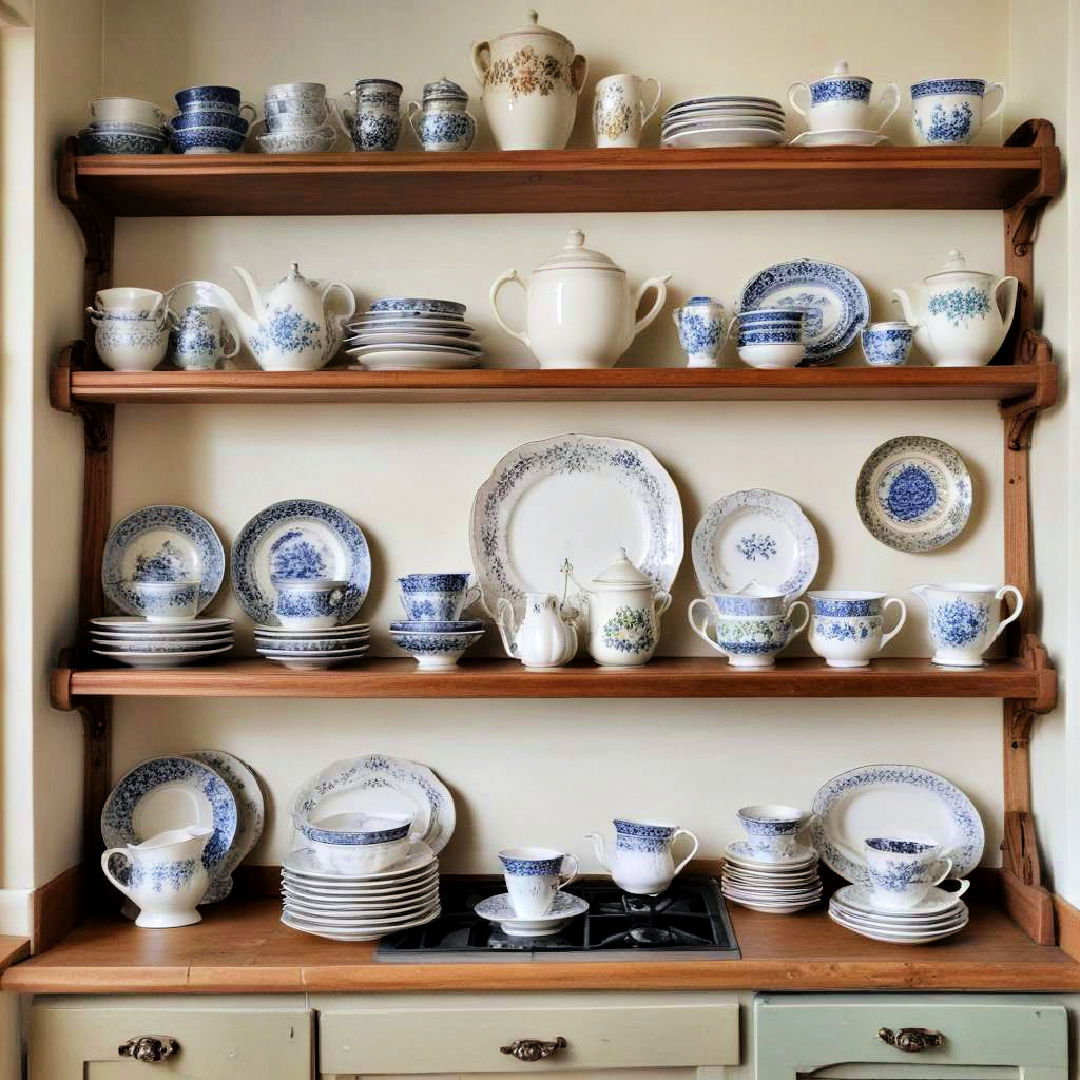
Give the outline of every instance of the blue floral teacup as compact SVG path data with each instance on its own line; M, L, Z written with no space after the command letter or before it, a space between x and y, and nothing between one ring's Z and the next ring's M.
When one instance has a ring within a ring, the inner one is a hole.
M862 331L861 342L866 362L872 366L902 366L906 361L912 345L914 332L912 327L904 322L893 321L872 323Z
M577 878L578 862L576 856L552 849L532 847L502 849L498 855L504 871L504 878L512 906L518 919L540 919L551 910L557 893ZM564 870L567 863L572 867L569 871Z
M952 860L941 855L941 846L934 840L924 838L870 837L864 841L864 853L872 906L884 910L907 910L915 907L924 900L931 889L942 882L951 872ZM971 882L961 880L959 890L950 892L951 897L957 898L964 893Z
M1005 88L1002 83L973 78L944 78L924 80L911 84L913 133L919 145L962 145L971 142L983 124L1000 113L1005 101ZM998 98L992 108L987 109L986 100L992 93Z
M680 345L688 355L688 367L716 367L718 355L726 340L728 332L726 315L723 305L709 296L700 295L691 297L684 306L675 309L671 315L678 330Z
M810 813L790 806L766 804L743 807L737 811L737 816L747 836L747 843L755 858L764 862L784 862L795 856L798 845L797 832L807 823Z
M773 667L777 656L806 626L809 619L809 611L806 604L800 600L793 602L784 613L773 615L716 615L715 610L708 612L712 604L700 598L692 601L687 613L693 631L712 648L726 655L731 665L737 668L760 669ZM707 612L714 615L714 638L708 634L708 614L700 624L694 619L697 605L703 605ZM797 607L802 610L803 618L797 627L792 626L791 613Z
M172 333L171 358L177 367L187 370L212 370L220 366L221 361L236 355L240 346L239 335L225 328L221 310L211 305L189 305L177 319L177 324Z
M906 619L907 611L905 603L898 598L875 592L834 590L808 593L812 608L809 636L809 642L814 652L825 659L829 667L838 668L859 668L867 666L872 658L900 631ZM895 628L884 634L884 609L890 605L898 606L900 614Z
M196 617L201 580L197 578L187 578L182 580L168 581L131 580L124 583L124 591L134 598L139 613L150 622L186 622Z
M274 609L281 625L297 629L317 629L336 625L339 620L341 606L345 598L348 582L343 580L323 579L298 579L276 578L271 582L277 592Z
M469 585L469 574L465 572L447 573L417 573L406 575L398 579L402 604L408 620L425 621L452 622L460 619L462 612L479 598L480 592L478 585Z

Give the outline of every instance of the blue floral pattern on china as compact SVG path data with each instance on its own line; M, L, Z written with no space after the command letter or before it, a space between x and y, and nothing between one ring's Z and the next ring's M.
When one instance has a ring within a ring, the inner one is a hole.
M613 822L615 830L615 850L653 854L665 851L668 847L675 830L673 826L646 824L632 822L617 818Z
M978 640L988 630L989 618L987 605L957 598L936 605L930 609L930 629L935 642L940 645L955 648L960 648Z
M256 357L272 348L284 352L303 352L310 349L325 350L324 327L294 310L291 304L270 308L256 330L250 337L249 346Z
M981 97L985 90L985 81L980 79L932 79L918 82L910 85L911 97L916 100L925 96L967 94Z
M869 101L871 89L871 80L857 76L845 76L847 77L823 79L809 85L811 105L817 105L837 101Z
M740 331L738 338L739 347L774 344L799 344L803 339L803 334L801 330L795 329L778 329L774 330L756 329Z
M843 598L827 597L811 595L810 600L813 612L816 616L837 617L864 617L874 615L881 615L883 610L883 598Z
M655 645L655 626L651 611L638 607L622 605L606 620L601 628L602 641L604 646L629 655L651 651Z
M409 654L443 654L464 651L478 640L484 634L484 630L456 634L452 633L410 632L391 632L390 636L397 646Z
M897 366L903 364L906 360L913 341L913 330L909 327L893 327L881 328L869 327L862 332L862 345L867 362L873 365L888 366Z
M933 315L943 315L953 327L965 326L972 320L976 318L984 319L991 309L991 298L986 288L971 286L966 288L958 288L936 293L931 297L927 305L928 312Z
M785 647L790 637L791 624L788 620L775 616L757 618L740 618L722 617L716 621L716 641L723 651L730 654L763 656L777 653Z
M709 297L695 297L685 306L676 310L674 314L681 348L691 355L702 354L713 357L719 349L724 336L723 308L713 303Z
M973 112L969 103L961 101L947 110L941 102L935 103L931 110L929 121L925 123L921 115L916 112L913 116L913 122L916 130L931 144L943 144L966 143L972 135Z
M332 830L322 829L307 823L301 824L301 832L309 841L347 846L364 846L387 843L405 838L411 827L410 822L401 825L377 830Z
M803 364L813 365L827 363L837 354L847 348L869 320L870 304L865 288L856 276L841 266L808 258L801 258L771 266L755 275L742 290L738 306L740 311L791 305L807 308L809 314L804 329L807 351Z
M883 627L882 617L848 618L816 617L813 630L816 635L826 640L841 642L865 641L881 634Z
M107 600L124 613L139 616L146 614L141 600L122 584L124 580L177 581L192 577L200 577L197 611L202 612L213 600L223 580L225 571L225 554L220 538L207 520L192 510L176 505L160 504L141 508L129 514L114 526L107 538L102 560L102 586Z
M938 508L941 498L939 483L942 478L933 474L937 471L920 464L908 463L885 475L880 491L882 504L889 516L896 521L906 523L923 521Z
M399 578L398 582L401 589L405 594L439 591L462 591L467 587L469 578L468 572L456 573L412 574Z
M416 131L420 142L425 150L437 149L468 150L476 135L476 123L472 116L463 111L426 111L419 118L416 124Z
M775 539L770 535L754 531L744 535L736 543L736 550L749 561L768 560L774 557L777 553L777 545Z
M419 297L385 297L372 302L368 310L375 313L392 313L401 312L434 314L459 318L465 316L466 305L459 302L439 299Z
M494 922L502 922L529 921L520 919L507 893L486 898L475 906L476 913L485 919ZM588 910L588 903L575 895L559 889L555 895L551 907L543 917L543 921L563 918L570 918Z
M169 125L173 132L182 131L194 128L206 128L225 129L246 136L249 126L249 120L233 112L227 112L203 110L202 111L182 113L170 118Z
M560 873L563 861L563 856L546 859L521 859L498 856L506 873L512 876L532 877L537 876L556 875Z
M318 591L301 591L282 588L278 591L275 607L276 615L285 618L309 618L330 616L336 614L337 608L332 590Z
M96 329L95 342L98 352L131 348L142 349L150 349L158 345L167 331L163 326L139 319L110 318L102 321Z
M92 155L111 154L128 154L151 155L164 153L169 141L165 135L160 136L120 131L92 131L87 129L79 133L78 139L81 150L86 154Z
M347 652L367 644L369 637L366 633L362 635L341 637L329 639L321 638L304 638L294 639L275 636L265 637L256 633L256 645L268 651L326 653Z
M135 583L124 589L125 594L133 597L145 616L169 617L179 611L184 614L190 613L191 605L196 602L199 589L198 583L192 582L188 584L165 590L139 588L139 583Z
M477 619L457 620L447 621L422 619L420 620L399 620L390 622L389 629L393 631L436 633L442 632L457 633L484 629L484 621Z
M234 111L240 106L240 91L235 88L223 85L213 84L203 84L187 88L176 93L174 99L178 107L183 110L188 109L195 105L203 105L209 103Z
M346 623L359 609L367 594L371 575L371 559L366 539L357 524L338 508L315 500L294 499L275 503L261 511L245 524L234 541L232 551L232 581L234 593L246 613L258 624L277 626L281 623L274 611L276 592L272 579L276 577L330 578L347 581L344 598L339 608L339 622Z
M194 149L211 149L223 152L235 152L241 150L244 144L245 133L217 127L192 127L181 130L172 130L172 145L175 153L182 154Z
M714 607L721 615L738 616L762 616L783 614L787 606L786 598L782 596L761 596L730 594L713 594L710 599Z
M165 861L148 865L133 862L128 872L131 888L141 889L148 886L152 891L159 893L163 891L176 892L190 884L199 865L199 861L195 859Z
M401 122L400 116L380 111L369 111L362 109L356 116L349 133L354 146L358 151L394 151L400 138Z

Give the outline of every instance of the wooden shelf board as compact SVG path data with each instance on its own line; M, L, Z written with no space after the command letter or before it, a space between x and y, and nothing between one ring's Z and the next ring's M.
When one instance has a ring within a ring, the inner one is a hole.
M1005 209L1036 189L1045 175L1057 176L1057 147L994 147L837 149L572 150L424 154L420 152L201 156L93 156L74 159L76 187L116 216L408 214L807 209Z
M953 939L930 946L900 946L870 942L833 924L822 909L783 918L730 906L742 960L729 961L421 963L383 963L375 960L373 944L340 944L299 933L280 924L280 901L230 901L205 909L202 924L165 931L141 930L119 916L99 916L79 927L54 948L8 970L2 978L2 990L29 993L169 993L466 991L632 989L881 990L899 989L1049 991L1080 991L1080 966L1057 947L1035 945L999 909L974 900L970 925Z
M412 659L371 658L356 665L315 672L293 672L261 658L242 658L157 672L114 666L72 670L61 668L54 673L54 700L63 708L75 697L89 695L198 697L339 698L576 698L851 697L1036 698L1040 689L1038 673L1018 660L994 661L977 670L946 670L923 659L876 659L868 669L831 670L818 658L781 659L773 670L759 671L736 670L720 658L659 657L637 669L609 669L583 660L553 671L527 671L513 660L463 660L456 670L421 673Z
M351 402L682 401L974 400L1011 401L1056 388L1057 370L1054 365L1010 364L971 369L918 367L884 368L852 367L757 370L749 368L692 369L687 367L613 368L598 370L482 369L441 372L373 372L331 368L313 372L213 371L157 371L147 372L71 371L70 399L84 403L277 404Z

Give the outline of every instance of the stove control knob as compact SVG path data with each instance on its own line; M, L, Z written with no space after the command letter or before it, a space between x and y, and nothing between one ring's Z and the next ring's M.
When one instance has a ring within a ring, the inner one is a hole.
M535 1039L520 1039L500 1048L500 1053L514 1057L521 1062L534 1062L547 1059L568 1046L567 1040L559 1035L554 1041L546 1042Z
M928 1049L939 1048L944 1045L945 1038L942 1033L934 1030L922 1028L902 1028L895 1032L888 1028L882 1028L877 1033L878 1039L906 1053L918 1053Z

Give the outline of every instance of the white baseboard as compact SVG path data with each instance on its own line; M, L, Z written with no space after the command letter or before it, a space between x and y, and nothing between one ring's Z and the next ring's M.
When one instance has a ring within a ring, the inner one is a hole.
M27 937L31 937L31 898L34 891L25 889L0 889L0 934Z

